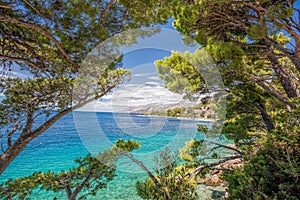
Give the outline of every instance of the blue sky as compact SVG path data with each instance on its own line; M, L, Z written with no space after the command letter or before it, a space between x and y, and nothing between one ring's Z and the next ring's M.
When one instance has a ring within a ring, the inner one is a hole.
M161 32L150 37L139 39L137 43L131 46L119 47L124 54L123 61L123 67L131 69L131 79L120 86L111 93L105 96L98 101L83 107L81 110L112 112L125 112L129 110L133 107L149 104L170 104L181 103L184 108L189 102L183 100L183 95L176 94L169 91L165 88L162 80L160 79L158 74L154 65L154 61L161 59L167 56L170 56L172 51L182 51L180 52L188 51L193 52L198 48L197 46L191 47L185 46L182 42L182 36L171 27L171 21L166 25L162 27Z

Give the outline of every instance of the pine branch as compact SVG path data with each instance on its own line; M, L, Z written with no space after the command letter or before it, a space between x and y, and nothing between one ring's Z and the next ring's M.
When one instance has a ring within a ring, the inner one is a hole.
M193 176L191 175L196 176L201 172L201 171L207 168L208 168L219 165L226 162L230 160L233 160L238 158L242 158L242 155L241 154L237 155L231 156L216 162L206 164L199 166L196 168L191 172L186 175Z
M107 4L107 5L103 12L102 12L98 21L98 25L100 25L102 22L104 18L104 17L110 8L112 4L113 4L115 0L110 0Z
M58 40L54 38L55 37L48 32L48 31L37 25L22 21L4 14L0 16L0 21L5 22L13 23L14 24L25 28L32 29L40 33L49 39L55 44L58 49L71 64L77 69L79 69L79 66L71 60L70 56L68 55Z

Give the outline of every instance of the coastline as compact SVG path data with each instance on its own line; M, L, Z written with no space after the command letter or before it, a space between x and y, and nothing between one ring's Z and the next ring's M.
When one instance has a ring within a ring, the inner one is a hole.
M207 122L214 122L215 120L216 119L206 118L200 118L182 117L175 117L160 115L156 115L146 114L131 112L121 112L99 111L81 110L75 110L71 112L78 112L95 113L108 113L115 114L113 113L122 114L132 114L137 116L152 117L163 118L161 117L168 118L182 120L192 121Z
M134 114L138 116L156 117L162 117L174 119L185 120L197 121L202 122L212 122L216 121L214 119L206 118L198 118L182 117L173 117L169 116L157 115L144 114L136 113L131 113L129 114Z

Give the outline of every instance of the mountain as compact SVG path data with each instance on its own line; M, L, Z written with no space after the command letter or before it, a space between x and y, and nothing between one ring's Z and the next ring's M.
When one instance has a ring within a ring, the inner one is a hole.
M156 103L152 103L144 105L136 106L132 106L126 109L124 112L135 113L142 114L159 113L164 113L168 110L177 108L188 107L193 106L198 104L194 103L179 102L179 103L168 104Z

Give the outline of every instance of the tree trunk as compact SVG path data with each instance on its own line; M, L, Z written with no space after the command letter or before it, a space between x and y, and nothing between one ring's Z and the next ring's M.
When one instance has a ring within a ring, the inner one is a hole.
M277 58L271 53L269 53L268 56L269 59L273 65L273 69L275 70L276 75L277 75L282 86L285 92L289 98L299 97L300 95L300 94L299 90L292 77L286 72L284 68L279 62Z
M300 41L297 41L296 44L296 48L295 57L296 57L294 62L293 63L296 67L296 68L300 74Z
M5 151L1 154L0 159L0 176L3 172L9 165L23 150L28 144L30 142L34 139L53 125L54 123L73 110L73 108L69 108L59 113L43 124L34 131L28 133L26 129L23 132L21 136ZM23 133L27 133L25 134L23 134Z
M83 102L81 102L74 106L66 109L62 111L44 123L36 129L34 131L30 132L30 130L24 130L20 137L6 150L1 154L0 159L0 176L9 165L23 150L28 144L30 142L48 129L56 122L64 116L69 113L85 105L86 104L98 99L105 95L106 93L116 86L117 85L113 85L109 87L102 94L91 99L89 99ZM34 123L30 121L29 123Z
M257 108L259 109L262 116L264 122L267 128L268 132L271 132L275 127L271 119L271 118L267 112L265 105L262 103L256 103Z
M32 139L31 138L27 138L21 137L23 138L20 138L4 152L1 154L0 159L0 173L1 175L4 171L9 165L23 150Z

